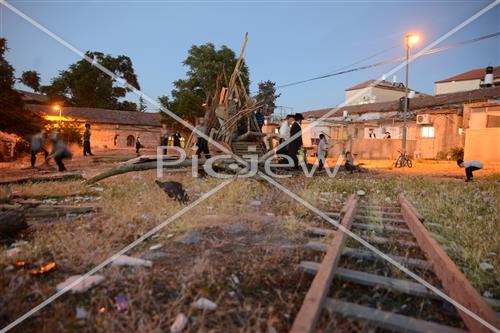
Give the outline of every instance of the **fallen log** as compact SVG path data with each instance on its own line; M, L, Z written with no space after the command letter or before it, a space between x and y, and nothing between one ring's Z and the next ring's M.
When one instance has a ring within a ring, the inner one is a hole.
M109 177L130 172L141 171L156 169L158 164L156 160L148 162L135 164L122 164L118 166L114 167L86 180L84 184L88 185L93 184L99 181ZM190 158L173 165L163 165L163 168L168 170L165 172L188 172L190 169L186 168L191 166L193 162ZM213 163L213 166L217 169L224 170L234 174L236 171L228 166L236 162L233 160L218 160ZM198 165L203 165L206 160L204 159L198 159ZM173 169L176 167L185 167L185 169Z
M26 224L26 219L24 213L16 210L9 211L4 211L0 212L0 236L14 236L21 231L29 227L27 223Z
M30 182L60 181L79 180L83 179L82 173L78 171L79 172L70 172L54 173L42 175L34 175L22 177L8 179L0 181L0 185L16 184L20 184Z
M2 204L4 205L0 205L0 213L15 212L23 214L25 218L31 219L36 218L57 217L64 216L68 214L84 214L92 212L97 212L99 209L93 206L80 206L58 205L39 205L35 207L15 205Z
M177 160L180 156L168 155L144 155L130 159L127 160L121 163L122 165L127 164L135 164L148 162L157 161L158 157L165 161Z

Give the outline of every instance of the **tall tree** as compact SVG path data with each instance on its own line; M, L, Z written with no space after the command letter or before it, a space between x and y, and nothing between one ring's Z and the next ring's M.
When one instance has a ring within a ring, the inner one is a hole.
M24 104L21 95L13 88L16 80L14 74L14 69L5 58L5 52L8 51L7 42L4 38L0 38L0 125L0 131L3 131L17 134L21 136L26 136L40 130L44 124L44 119L32 112L24 108Z
M29 87L35 92L39 92L40 90L40 74L36 71L31 70L29 71L25 71L23 72L21 77L19 80L20 82Z
M147 106L142 96L139 99L139 104L137 110L137 111L142 112L146 112L147 110Z
M275 82L268 80L269 81L260 82L258 86L259 88L258 94L255 97L256 101L262 103L263 107L263 111L266 116L271 115L274 111L276 107L275 100L281 96L281 94L276 94Z
M229 78L235 67L237 60L235 53L229 48L223 45L217 50L212 42L198 46L194 44L188 52L188 55L183 64L188 67L185 79L180 79L174 82L174 88L171 93L173 99L169 104L169 109L179 116L185 119L192 119L195 117L203 115L205 110L203 106L214 93L217 83L227 87ZM248 93L249 91L249 73L248 68L244 62L241 68L240 75ZM219 77L220 82L217 81Z
M137 77L134 71L131 59L127 56L121 55L115 57L98 52L93 52L87 51L86 55L112 72L118 79L112 78L95 66L87 61L83 59L69 66L68 69L60 72L59 76L53 79L50 85L42 87L41 90L45 93L53 100L62 100L68 105L86 107L113 109L120 109L127 108L126 110L133 111L137 110L137 104L126 101L120 101L131 89L120 84L119 80L124 80L137 89L140 89Z

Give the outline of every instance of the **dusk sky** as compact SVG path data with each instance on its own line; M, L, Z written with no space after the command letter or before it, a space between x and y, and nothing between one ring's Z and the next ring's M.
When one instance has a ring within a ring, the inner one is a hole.
M332 72L385 50L389 50L354 67L393 58L404 54L404 35L408 32L419 32L421 39L416 51L444 34L489 4L490 1L363 1L357 2L335 1L290 1L265 3L254 1L239 2L193 1L9 1L17 8L82 51L91 50L117 55L122 54L131 57L143 92L152 97L171 93L172 81L184 77L186 69L182 64L191 45L211 42L218 46L225 44L238 53L246 31L250 32L245 60L249 67L253 91L260 80L271 80L280 85ZM59 72L78 60L78 56L0 4L1 12L1 36L7 39L10 50L6 57L14 67L18 76L25 70L35 70L41 73L43 84L48 84ZM500 64L500 38L498 37L421 58L411 65L410 87L432 95L435 81L475 68ZM344 100L344 89L366 80L379 77L397 65L393 64L281 89L277 104L291 107L296 112L336 105ZM500 31L500 9L498 6L437 46L451 44ZM399 71L397 81L404 81L404 71ZM133 94L128 94L129 100L138 100Z

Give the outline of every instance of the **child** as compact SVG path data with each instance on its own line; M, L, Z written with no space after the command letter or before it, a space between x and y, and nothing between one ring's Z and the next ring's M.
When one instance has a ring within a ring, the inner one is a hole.
M480 162L476 160L470 160L466 162L465 163L462 159L458 159L457 161L457 165L462 168L465 168L466 178L466 182L474 180L473 179L473 171L483 169L483 163Z
M320 141L319 141L317 154L319 166L317 171L321 171L322 170L325 163L326 163L327 149L325 138L325 136L324 134L320 134L319 137Z

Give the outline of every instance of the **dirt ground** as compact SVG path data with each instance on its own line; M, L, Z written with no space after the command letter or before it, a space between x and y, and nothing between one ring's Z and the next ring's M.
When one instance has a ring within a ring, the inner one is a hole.
M321 256L303 250L303 246L307 240L304 230L309 226L324 226L313 213L275 188L254 179L240 179L227 186L130 251L127 255L152 261L152 267L105 266L99 273L105 277L104 281L83 294L67 293L13 329L12 332L166 332L179 313L186 314L188 321L187 332L286 332L290 327L313 278L296 269L301 260L320 260ZM0 327L3 327L55 293L56 285L72 275L83 274L180 210L185 206L171 200L155 183L155 170L113 176L92 186L83 186L79 180L11 185L8 191L17 198L38 200L47 205L92 206L99 209L89 214L68 214L57 217L30 220L32 231L0 243ZM388 161L356 161L364 163L369 172L352 174L341 173L333 180L323 175L312 178L297 176L281 183L323 211L338 211L349 195L358 190L366 191L366 200L375 204L395 202L398 193L404 192L426 218L432 231L441 236L440 242L478 290L489 297L500 298L500 251L500 226L498 210L500 197L498 169L487 168L476 173L474 183L465 183L463 172L453 162L417 161L412 169L393 169ZM81 170L86 179L135 155L130 151L95 151L96 157L77 156L66 164L69 170ZM163 180L176 180L184 185L192 202L223 181L209 178L195 178L182 174L166 174ZM12 179L51 171L30 169L27 157L21 163L0 164L0 180ZM201 310L191 307L202 296L217 304L216 310ZM56 268L48 273L35 275L29 271L56 262ZM342 330L362 331L363 327L344 324ZM126 310L117 307L116 297L126 300ZM495 268L486 271L478 267L486 261ZM7 191L7 186L1 186L0 195Z

